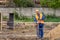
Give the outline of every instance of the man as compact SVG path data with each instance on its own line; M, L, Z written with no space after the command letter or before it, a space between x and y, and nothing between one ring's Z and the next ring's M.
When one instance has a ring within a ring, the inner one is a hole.
M43 38L44 33L43 30L44 22L45 16L43 12L40 12L39 14L39 10L36 10L36 14L34 20L36 22L37 26L37 35L39 38Z

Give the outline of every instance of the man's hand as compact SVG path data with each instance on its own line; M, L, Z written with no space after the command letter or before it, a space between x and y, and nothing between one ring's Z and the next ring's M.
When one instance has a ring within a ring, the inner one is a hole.
M38 28L38 24L37 22L35 28L36 26L36 31Z
M37 24L39 23L38 21Z
M41 23L41 20L38 20L37 24L38 22L38 24Z
M36 28L38 25L38 23L36 23Z

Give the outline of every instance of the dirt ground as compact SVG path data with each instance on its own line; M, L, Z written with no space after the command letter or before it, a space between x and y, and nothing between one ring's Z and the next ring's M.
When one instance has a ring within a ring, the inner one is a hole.
M59 25L50 31L47 35L47 37L51 37L51 40L53 40L59 38L60 38L60 23Z
M17 23L15 24L14 25L14 29L12 30L7 29L7 25L5 24L1 25L3 26L2 31L0 31L0 40L41 40L37 38L36 32L36 28L34 23ZM51 37L47 38L49 37L46 37L48 33L50 36L49 31L50 33L52 29L53 31L54 29L58 27L59 28L58 26L60 23L45 23L44 28L44 40L51 40ZM30 35L31 36L26 36L26 35ZM59 39L60 38L56 39L59 40ZM55 30L56 32L57 29Z

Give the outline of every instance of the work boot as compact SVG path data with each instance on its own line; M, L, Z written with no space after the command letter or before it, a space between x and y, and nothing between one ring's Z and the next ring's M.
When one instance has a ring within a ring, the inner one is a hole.
M36 40L43 40L43 38L41 38L37 37Z
M41 40L44 40L42 37Z

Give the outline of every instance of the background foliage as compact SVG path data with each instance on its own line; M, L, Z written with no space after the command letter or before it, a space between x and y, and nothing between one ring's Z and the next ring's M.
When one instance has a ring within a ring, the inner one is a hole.
M60 0L40 0L40 2L41 6L45 6L50 8L54 8L55 9L60 8Z
M34 4L32 0L15 0L12 2L14 2L16 6L21 7L34 7Z

